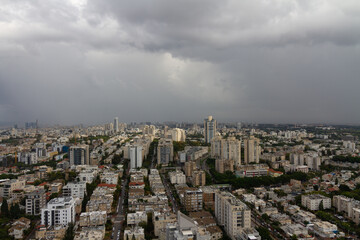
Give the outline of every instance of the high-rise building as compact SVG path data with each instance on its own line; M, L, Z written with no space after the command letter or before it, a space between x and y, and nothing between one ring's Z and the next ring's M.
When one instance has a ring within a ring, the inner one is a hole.
M137 145L135 146L129 146L129 151L130 165L131 169L137 168L141 168L142 166L143 159L142 156L142 146Z
M214 138L211 141L211 155L213 158L217 158L227 160L233 160L235 164L235 166L240 166L241 164L241 141L237 139L234 137L230 137L226 139L223 139L219 136Z
M26 214L29 215L40 215L41 213L41 209L45 207L46 203L46 197L45 190L43 189L38 189L40 190L35 190L27 194L26 195L26 199L25 203L26 207Z
M89 146L84 144L85 145L79 145L71 146L69 152L70 150L70 165L89 165L90 163Z
M170 131L172 140L175 141L180 141L185 142L186 137L185 130L177 128L175 128Z
M75 202L74 198L70 197L62 197L60 198L55 198L49 201L46 207L46 208L41 209L41 224L47 226L62 225L66 225L72 222L74 223L75 221L75 213L76 215L75 206Z
M192 176L193 170L194 172L197 168L196 162L194 161L187 161L189 162L185 162L184 167L184 171L186 176L188 177Z
M190 212L195 211L201 211L203 208L203 193L201 189L192 189L190 190L186 190L184 193L184 199L183 197L184 204L186 211Z
M114 120L114 129L115 133L118 133L119 131L119 122L118 117L115 117Z
M158 144L157 151L157 163L160 164L166 165L170 162L173 161L173 143L171 139L160 139Z
M252 162L259 163L260 153L261 150L259 144L259 139L255 138L254 136L250 136L249 138L244 140L244 152L245 164L254 163Z
M204 119L204 131L205 141L206 143L210 143L212 138L214 138L216 134L216 129L217 125L216 121L212 116L208 116L208 118L206 119Z
M235 239L236 236L243 232L244 228L245 229L251 228L251 211L248 206L238 199L235 196L228 192L223 191L219 191L215 193L215 216L219 225L223 226L225 231L231 239Z
M192 174L192 182L193 186L205 186L206 182L206 175L204 171L200 170L201 171L193 171Z

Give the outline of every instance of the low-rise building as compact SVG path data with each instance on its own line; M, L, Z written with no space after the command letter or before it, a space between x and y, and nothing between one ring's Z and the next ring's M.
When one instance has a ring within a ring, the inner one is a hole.
M321 204L323 209L330 209L331 207L331 199L322 195L318 194L311 194L309 195L302 195L301 197L302 205L310 210L315 211L319 210L321 208Z

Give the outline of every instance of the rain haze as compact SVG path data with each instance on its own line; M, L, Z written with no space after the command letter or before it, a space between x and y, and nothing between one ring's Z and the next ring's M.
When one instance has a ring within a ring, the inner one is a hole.
M59 0L48 1L32 0L0 0L0 122L12 122L39 121L46 124L92 124L110 122L117 115L120 122L141 121L200 121L208 115L213 115L220 121L243 121L263 123L321 123L360 124L360 1L356 0L244 0L240 1L198 0L171 1Z

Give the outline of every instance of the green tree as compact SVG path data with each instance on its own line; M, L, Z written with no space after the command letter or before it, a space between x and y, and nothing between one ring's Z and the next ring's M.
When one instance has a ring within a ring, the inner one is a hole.
M21 213L20 208L18 203L15 204L10 207L10 216L12 219L16 219L20 217Z
M322 211L324 210L323 201L324 200L322 200L319 205L319 210Z
M8 205L7 201L4 197L3 200L1 208L1 215L7 218L10 216Z
M75 224L71 223L69 224L64 237L63 240L73 240L74 238L74 225Z

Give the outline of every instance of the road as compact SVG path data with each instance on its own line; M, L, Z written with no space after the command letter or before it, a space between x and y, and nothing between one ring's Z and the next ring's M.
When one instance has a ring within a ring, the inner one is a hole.
M116 210L115 216L113 220L113 230L111 235L111 239L115 239L118 240L121 238L122 224L125 219L125 216L126 212L124 208L124 204L126 192L126 188L128 184L128 179L130 167L130 164L128 164L128 168L125 170L124 177L125 181L122 181L121 189L121 193L118 200L118 204ZM120 162L123 164L124 159Z
M173 196L170 186L171 183L167 181L166 175L165 177L162 173L161 175L163 183L164 186L167 194L168 199L171 201L172 205L172 209L174 213L178 213L177 212L179 208L177 203L174 197Z

